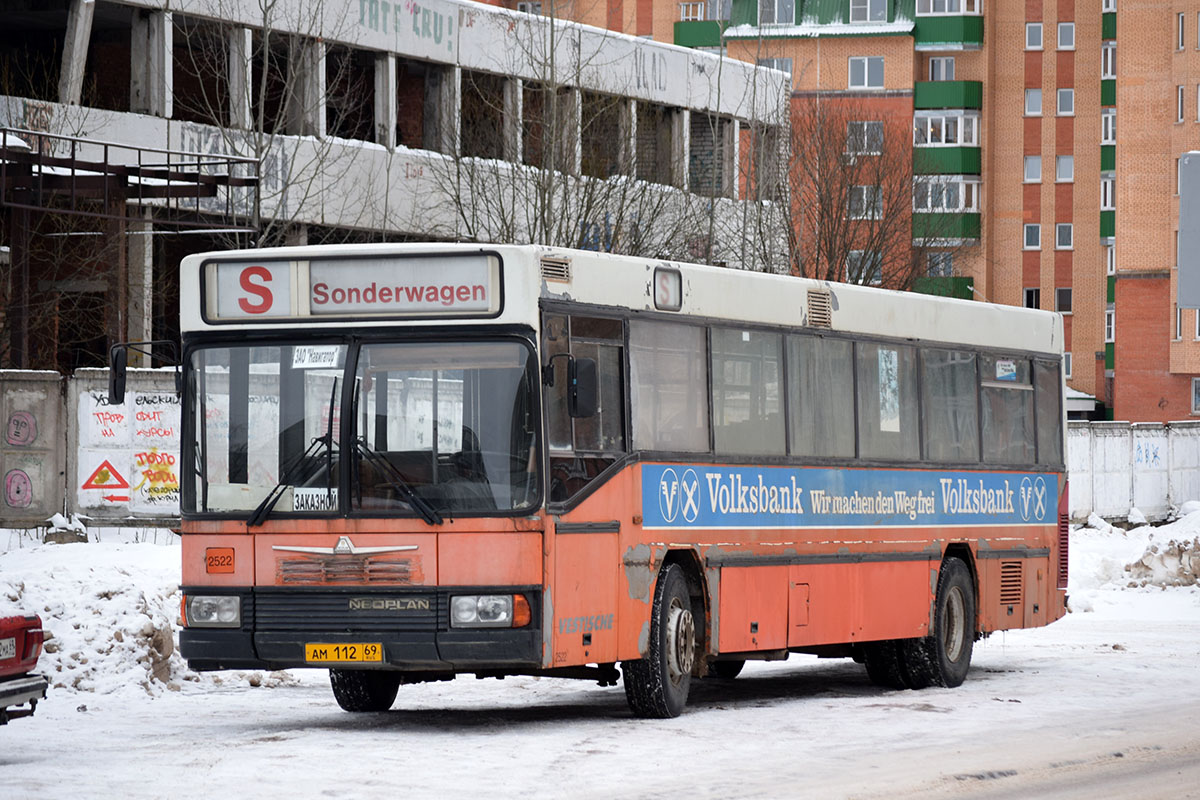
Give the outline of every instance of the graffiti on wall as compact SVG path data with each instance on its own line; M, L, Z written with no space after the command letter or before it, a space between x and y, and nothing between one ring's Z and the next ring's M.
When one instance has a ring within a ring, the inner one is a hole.
M130 391L121 407L110 405L104 390L87 390L79 394L78 500L81 508L166 516L179 515L179 483L178 462L181 413L179 397L172 392Z
M56 378L43 381L23 381L6 386L0 398L0 421L3 425L3 439L0 443L0 478L3 494L0 512L6 512L14 518L42 517L58 509L61 504L61 489L54 479L58 475L55 431L58 423L57 401L60 397Z

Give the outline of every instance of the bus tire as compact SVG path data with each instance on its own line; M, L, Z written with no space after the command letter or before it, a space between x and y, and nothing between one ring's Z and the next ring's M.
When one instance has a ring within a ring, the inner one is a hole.
M395 700L400 682L400 673L374 670L330 669L330 682L335 699L343 710L351 712L376 712L387 711Z
M921 689L936 686L951 688L962 685L969 669L975 635L976 600L973 581L969 568L961 559L950 557L943 562L939 577L934 613L934 629L931 636L905 641L903 649L904 664L910 688Z
M622 662L622 675L627 702L634 715L646 718L674 718L681 713L686 703L690 687L691 675L695 663L696 641L695 625L686 577L677 565L668 565L661 572L656 588L651 617L649 646L646 658Z
M746 663L744 659L739 659L735 660L723 660L710 662L708 669L707 677L725 680L733 680L740 674Z
M873 684L885 688L901 690L909 688L902 650L902 642L897 640L885 640L874 642L863 644L863 660L868 677Z

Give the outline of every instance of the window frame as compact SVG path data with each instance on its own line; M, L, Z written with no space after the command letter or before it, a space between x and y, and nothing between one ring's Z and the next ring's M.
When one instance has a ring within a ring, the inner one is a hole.
M847 209L847 219L860 220L874 220L881 219L883 215L883 196L882 187L878 184L851 185ZM856 200L861 200L861 209L859 213L855 212ZM867 209L869 200L871 208Z
M881 90L885 88L886 82L885 62L883 56L849 56L848 61L848 76L847 87L851 90ZM856 85L853 81L855 62L862 62L863 78L864 84ZM873 62L878 62L879 68L879 85L871 85L871 66Z
M1105 41L1102 44L1101 80L1116 79L1116 41Z
M1040 287L1024 287L1023 292L1023 308L1040 309ZM1032 299L1033 304L1029 303Z
M1042 170L1043 164L1041 155L1025 155L1023 162L1023 183L1030 184L1040 183L1042 180ZM1030 171L1030 166L1036 163L1036 176L1031 178Z
M1026 88L1024 91L1024 116L1029 117L1041 117L1044 113L1043 93L1041 88ZM1036 97L1036 110L1031 111L1031 99Z
M913 146L922 148L931 147L979 147L980 117L978 113L955 110L914 111L913 120ZM947 121L953 120L957 137L955 141L946 141ZM935 128L940 129L941 133L938 141L932 141ZM919 141L919 132L923 132L924 141ZM969 133L969 137L964 134Z
M1100 143L1103 145L1116 145L1116 108L1101 108L1101 132Z
M1025 45L1024 49L1027 51L1040 51L1044 49L1044 26L1042 22L1025 22ZM1037 43L1031 45L1031 34L1036 31Z
M928 72L929 80L934 82L943 81L951 81L955 80L955 76L956 61L954 56L930 56L928 66ZM935 66L940 66L941 77L935 77Z
M1200 415L1200 378L1193 377L1191 381L1192 389L1192 400L1191 404L1192 408L1191 413L1194 415Z
M885 133L883 120L851 120L846 123L847 128L844 149L844 155L858 156L863 155L882 155ZM878 129L878 149L849 150L852 142L861 141L864 148L869 147L871 143L871 137L868 131ZM861 137L857 140L851 130L851 126L861 126Z
M1110 305L1105 311L1104 326L1104 343L1115 343L1115 308Z
M1074 183L1074 158L1073 154L1055 155L1055 183ZM1064 175L1065 170L1063 168L1063 164L1069 164L1069 174Z
M1101 173L1100 186L1101 191L1100 208L1101 211L1111 211L1115 210L1115 174L1111 172ZM1115 270L1110 269L1106 274L1113 274ZM1112 261L1111 257L1106 256L1106 261ZM1111 245L1108 249L1112 250Z
M1056 49L1060 51L1071 51L1075 50L1075 25L1074 21L1063 21L1057 23ZM1070 44L1064 44L1064 34L1069 32Z
M1177 103L1177 110L1176 123L1181 123L1184 121L1185 107L1184 93L1185 85L1177 85L1176 97Z
M1040 231L1041 226L1040 223L1023 223L1023 250L1042 250ZM1030 244L1030 233L1032 232L1036 241L1034 244Z
M912 213L979 213L980 186L981 182L979 176L967 175L920 175L913 178ZM933 185L954 185L957 189L958 202L952 206L945 203L946 192L944 188L939 192L932 191ZM925 194L926 202L919 207L917 200L920 185L926 185ZM935 205L934 200L936 195L943 201Z
M852 24L881 24L887 22L888 0L850 0L849 5L849 9L848 22ZM875 4L881 6L882 15L882 19L872 19L872 8ZM855 19L856 7L864 13L864 18L859 19Z
M1056 116L1063 117L1073 117L1075 114L1075 91L1073 87L1056 88ZM1069 100L1070 109L1064 112L1064 98Z
M1073 250L1073 222L1059 222L1055 224L1055 250ZM1063 234L1065 231L1067 235L1065 238L1069 240L1067 244L1063 244Z
M1055 287L1054 292L1055 311L1061 314L1071 314L1073 311L1073 287Z
M1185 14L1182 12L1177 13L1177 51L1182 51L1185 47Z
M948 16L981 15L983 11L983 0L917 0L914 6L916 16ZM935 6L941 1L944 5L944 10L935 10ZM926 10L921 10L924 5Z

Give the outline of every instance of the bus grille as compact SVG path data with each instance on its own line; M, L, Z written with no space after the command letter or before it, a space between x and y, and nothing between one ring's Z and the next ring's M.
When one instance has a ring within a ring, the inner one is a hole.
M410 584L423 578L419 575L414 576L414 569L409 558L332 555L328 556L307 556L278 559L276 563L277 582L282 585L313 584L330 584L393 583Z
M1018 605L1022 604L1023 586L1023 576L1022 563L1018 561L1002 561L1000 567L1001 572L1000 579L1000 605Z
M438 631L440 620L448 619L444 600L435 593L378 593L362 594L350 592L309 593L289 592L255 592L255 630L260 632L306 631L323 632L411 632Z
M808 326L816 328L832 328L832 300L831 293L828 289L816 290L809 289L807 295Z

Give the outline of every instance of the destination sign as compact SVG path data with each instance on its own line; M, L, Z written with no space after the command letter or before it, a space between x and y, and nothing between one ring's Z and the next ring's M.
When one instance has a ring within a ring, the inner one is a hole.
M368 317L401 318L440 316L492 316L500 311L500 280L498 259L483 253L446 257L417 256L403 257L313 259L308 261L212 262L206 265L205 314L210 321L244 321L298 318L325 321Z

